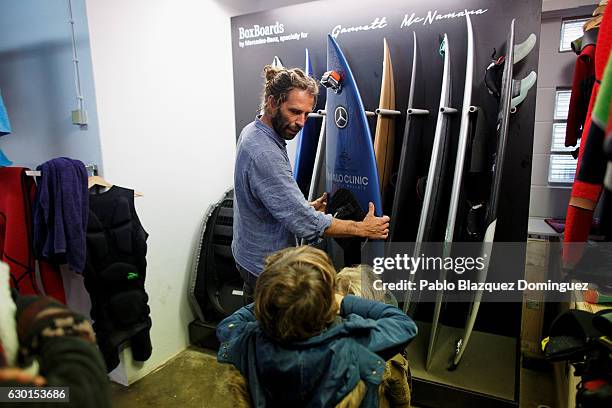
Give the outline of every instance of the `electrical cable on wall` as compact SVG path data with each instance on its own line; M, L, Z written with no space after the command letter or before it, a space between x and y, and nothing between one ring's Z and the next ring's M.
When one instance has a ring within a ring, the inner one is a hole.
M87 113L84 107L84 98L82 94L79 65L79 61L77 53L75 29L74 28L75 23L72 10L72 1L68 0L69 18L69 22L71 30L72 59L75 73L75 84L77 103L77 109L72 111L72 120L73 124L81 126L87 125Z

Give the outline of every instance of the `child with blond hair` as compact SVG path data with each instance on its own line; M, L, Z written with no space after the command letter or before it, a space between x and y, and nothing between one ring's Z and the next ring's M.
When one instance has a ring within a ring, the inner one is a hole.
M378 407L378 391L385 369L385 360L402 350L417 333L417 327L411 318L395 307L350 295L342 296L336 292L336 273L326 253L308 246L280 250L268 257L264 269L257 282L255 293L255 303L244 307L220 323L217 329L217 335L221 343L218 360L235 366L246 381L251 400L250 405L256 407L270 407L279 406L328 407L341 406L352 392L362 390L360 402L350 406Z

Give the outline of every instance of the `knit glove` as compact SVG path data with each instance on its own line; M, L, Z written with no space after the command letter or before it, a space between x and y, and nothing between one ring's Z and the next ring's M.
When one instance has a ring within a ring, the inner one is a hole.
M17 330L22 352L25 356L37 353L49 339L68 336L81 338L91 343L95 343L95 334L89 321L82 316L73 312L62 304L49 297L23 296L16 299L17 311Z

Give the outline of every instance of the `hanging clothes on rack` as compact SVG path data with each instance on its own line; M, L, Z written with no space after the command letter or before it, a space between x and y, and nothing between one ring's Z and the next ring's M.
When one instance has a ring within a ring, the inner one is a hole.
M595 79L595 56L596 44L599 30L596 28L586 32L582 38L580 45L580 49L575 49L578 55L575 66L570 102L568 113L566 130L565 147L575 146L582 133L585 123L590 100Z
M0 260L9 265L11 276L11 283L22 295L33 294L46 294L53 297L60 302L65 303L65 295L61 275L58 268L45 262L39 262L40 280L43 286L44 292L38 286L36 280L36 264L31 244L32 230L32 204L35 193L34 179L26 175L26 169L18 167L0 167Z
M604 141L604 152L607 161L606 168L606 173L604 177L604 189L602 195L602 213L601 228L606 241L612 241L612 119L612 105L608 117L608 121L606 129L606 135Z
M12 132L7 112L3 101L1 91L0 94L0 136L3 136ZM6 156L0 148L0 167L9 166L13 164Z
M60 157L44 163L37 168L41 173L38 184L34 207L34 243L35 253L38 259L46 259L57 264L63 264L67 263L72 270L78 273L82 273L85 267L86 247L86 231L89 207L89 195L87 185L88 174L85 165L80 161L64 157Z
M91 316L93 320L98 344L103 355L109 372L119 364L118 348L122 343L129 342L134 360L145 361L151 356L152 348L149 331L152 325L148 303L148 296L145 290L147 241L148 236L136 213L134 203L134 191L114 185L109 190L96 194L90 194L90 210L87 231L87 260L84 275L84 282L92 303Z
M608 63L612 46L612 13L606 7L599 31L595 55L595 72L596 80L594 84L584 129L581 140L576 171L576 175L566 216L567 220L564 238L563 260L564 266L570 268L577 264L582 254L580 248L571 243L587 241L593 218L593 213L598 201L602 189L603 177L605 170L605 161L603 157L603 144L604 134L612 93L612 77L611 72L612 66Z

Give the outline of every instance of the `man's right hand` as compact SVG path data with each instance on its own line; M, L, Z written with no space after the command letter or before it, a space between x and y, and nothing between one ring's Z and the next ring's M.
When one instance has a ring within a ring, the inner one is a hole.
M362 221L344 220L333 218L330 226L325 230L324 235L330 237L344 238L347 237L360 237L375 240L383 240L388 237L389 229L389 223L390 219L388 216L376 217L374 214L375 209L374 204L370 202L368 213Z
M388 236L390 219L388 216L376 217L374 214L375 208L374 204L370 201L368 212L362 221L358 223L359 231L359 236L370 239L377 240L385 240Z

